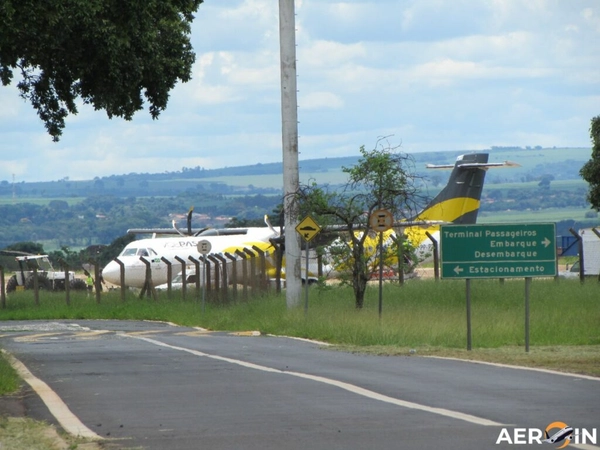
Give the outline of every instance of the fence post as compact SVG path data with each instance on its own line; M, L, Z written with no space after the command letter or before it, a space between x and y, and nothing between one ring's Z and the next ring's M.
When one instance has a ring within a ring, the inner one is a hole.
M178 256L175 256L175 258L181 265L182 283L182 287L181 291L182 299L184 300L186 299L187 283L186 265L186 261Z
M253 244L252 249L257 252L259 260L259 286L261 291L266 291L268 287L268 281L266 265L266 260L265 251Z
M435 280L439 280L439 260L438 243L432 235L427 231L425 233L432 243L433 245L434 272Z
M214 257L220 261L220 265L222 268L222 285L221 296L224 303L228 303L228 278L227 263L227 259L222 255L215 254Z
M167 266L167 298L171 300L172 280L172 265L171 261L164 257L161 257L161 261L163 261Z
M244 248L243 251L249 256L250 266L250 283L253 293L257 290L256 287L256 254L251 250L247 248Z
M189 256L188 259L195 265L196 277L196 284L195 282L196 290L196 300L199 300L200 296L201 282L200 283L201 278L200 267L200 261L193 257L194 256Z
M220 282L220 261L214 257L216 255L207 255L206 257L213 263L214 275L215 275L214 280L215 281L214 286L214 299L218 302L220 299L220 291L221 287Z
M101 301L102 284L102 280L100 270L100 268L96 261L94 261L94 272L95 276L94 280L95 284L95 288L96 300L99 305Z
M233 255L229 253L224 253L225 257L226 257L232 261L232 273L231 280L232 284L233 298L235 302L237 299L237 286L238 282L237 275L237 267L238 259Z
M248 299L247 285L248 283L247 260L247 254L238 249L234 252L242 258L242 274L243 282L242 280L243 292L243 300L247 301Z
M5 281L5 277L4 268L1 264L0 267L0 304L2 309L6 309L6 300Z
M281 237L276 239L270 239L270 243L272 244L275 249L275 267L276 273L275 271L276 285L276 293L279 294L281 293L281 276L283 260L283 249Z
M113 261L115 262L119 265L120 269L120 293L121 301L124 302L125 300L126 293L125 276L125 269L124 262L123 262L117 258L114 258Z
M599 238L600 238L600 232L597 228L593 227L592 230L595 235ZM597 281L600 282L600 270L597 279Z
M569 230L573 236L577 239L578 250L579 256L579 267L580 271L579 273L580 283L584 283L585 279L584 270L584 259L583 240L579 234L572 228L569 228Z
M101 289L100 270L96 260L90 258L88 261L93 267L94 269L94 276L93 278L94 282L94 286L96 301L99 305L101 301Z
M66 304L70 306L70 283L69 276L70 276L68 263L61 258L59 262L61 266L64 271L65 277L65 296Z
M152 282L151 269L151 262L147 260L142 256L138 258L144 263L146 267L145 276L145 281L141 292L139 298L141 298L146 294L149 298L150 294L156 302L157 296L156 291Z

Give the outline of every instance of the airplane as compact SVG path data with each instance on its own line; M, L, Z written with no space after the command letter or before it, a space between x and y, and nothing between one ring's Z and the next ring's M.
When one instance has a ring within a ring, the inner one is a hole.
M141 229L127 230L131 233L153 233L153 238L134 241L126 246L118 258L125 266L125 286L143 288L145 283L146 266L139 258L144 257L151 262L152 280L154 286L167 283L167 264L162 261L163 257L168 260L176 267L180 267L181 263L175 259L176 256L187 261L190 255L200 260L197 244L202 240L208 240L211 244L211 253L233 253L237 249L249 248L255 245L273 255L274 250L269 240L279 238L280 234L271 225L265 215L266 227L211 229L192 230L191 225L192 207L188 213L188 229L186 234L173 223L173 229ZM454 165L426 165L431 169L453 169L447 184L422 212L407 220L396 223L395 226L403 227L408 240L424 254L432 249L425 232L428 231L434 238L439 239L439 223L448 223L467 224L476 222L484 180L487 169L497 167L514 167L519 165L506 161L502 163L488 163L488 153L474 153L459 156ZM114 259L103 269L102 274L104 280L116 285L120 285L120 266ZM368 256L374 255L378 244L378 236L367 237L365 245L369 250ZM390 247L396 231L390 230L384 233L384 246ZM325 264L324 273L333 276L339 272L340 267ZM308 276L309 283L317 279L311 267ZM156 237L158 233L164 234L168 233L178 235L174 237ZM330 226L323 231L340 231ZM269 273L275 273L272 266ZM285 278L284 271L281 278Z
M519 164L509 161L494 163L488 162L489 153L472 153L458 156L454 164L435 165L431 164L426 165L426 169L453 169L445 187L430 202L421 212L405 220L395 222L390 230L383 232L383 246L386 253L384 265L391 266L397 263L397 259L392 252L393 243L397 236L397 229L403 229L405 238L415 250L416 255L421 263L431 258L434 245L428 237L427 232L435 240L439 242L439 226L444 223L465 224L476 224L486 172L491 168L504 168L519 167ZM365 240L365 256L369 259L372 273L378 266L376 255L379 242L379 233L371 233ZM337 239L333 244L332 251L342 249L350 243ZM331 275L348 267L331 267L330 264L327 269ZM323 227L326 232L328 227Z
M134 230L138 232L152 232L154 237L147 239L142 239L131 242L119 253L118 260L122 262L124 267L125 283L126 287L143 288L146 281L146 264L139 258L143 257L150 262L152 282L156 286L168 282L168 264L161 259L166 258L175 268L182 267L176 256L186 261L190 267L194 264L188 259L190 255L199 260L203 259L197 248L199 241L209 241L211 248L211 253L233 253L237 250L250 249L255 245L262 250L268 250L271 246L270 240L278 238L279 234L272 226L265 215L266 227L231 228L217 229L206 229L187 235L182 234L179 229L175 232L179 235L175 237L156 237L156 233L164 233L168 230L158 229L150 229ZM121 285L121 266L114 260L106 265L101 272L104 280L116 285Z
M542 442L549 443L555 443L560 442L566 439L568 440L572 439L574 430L572 427L566 426L555 433L551 436L549 436L548 431L545 431L546 437Z

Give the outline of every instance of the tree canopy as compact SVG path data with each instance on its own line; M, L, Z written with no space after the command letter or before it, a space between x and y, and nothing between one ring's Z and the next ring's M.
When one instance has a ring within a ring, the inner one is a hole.
M185 82L189 80L195 57L189 38L193 14L204 0L0 0L0 81L7 87L17 75L20 95L32 104L54 141L59 141L68 114L77 114L76 99L81 98L83 103L92 105L97 110L104 109L110 119L115 116L130 120L134 113L144 108L145 100L149 105L149 112L155 120L166 107L170 91L179 80Z
M600 211L600 116L596 116L591 120L590 135L592 142L592 153L591 158L581 169L580 173L584 180L589 183L588 201L596 211Z
M384 140L380 140L375 149L367 151L363 145L360 149L361 157L355 166L342 168L344 173L348 174L348 182L341 189L333 191L315 185L301 186L297 196L300 206L301 213L313 215L320 225L341 224L348 232L348 240L340 239L331 246L333 252L329 255L334 265L341 266L347 272L355 294L355 305L359 310L363 306L365 290L373 268L374 251L367 248L372 240L373 230L368 219L375 210L387 209L396 220L410 216L416 205L416 189L414 181L417 177L410 171L415 169L408 155L395 152Z

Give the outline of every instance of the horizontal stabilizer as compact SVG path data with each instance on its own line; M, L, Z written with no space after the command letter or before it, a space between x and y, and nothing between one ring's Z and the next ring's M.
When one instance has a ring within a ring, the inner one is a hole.
M462 163L437 165L433 164L427 164L426 167L428 169L452 169L456 167L465 168L480 168L484 169L493 168L509 168L520 167L520 165L514 162L509 161L505 161L500 163L467 163L469 162Z

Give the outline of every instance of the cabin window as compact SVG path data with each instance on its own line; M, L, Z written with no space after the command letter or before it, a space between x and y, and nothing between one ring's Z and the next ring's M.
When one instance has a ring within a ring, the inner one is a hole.
M137 253L137 256L143 256L145 257L149 256L147 249L139 249Z

